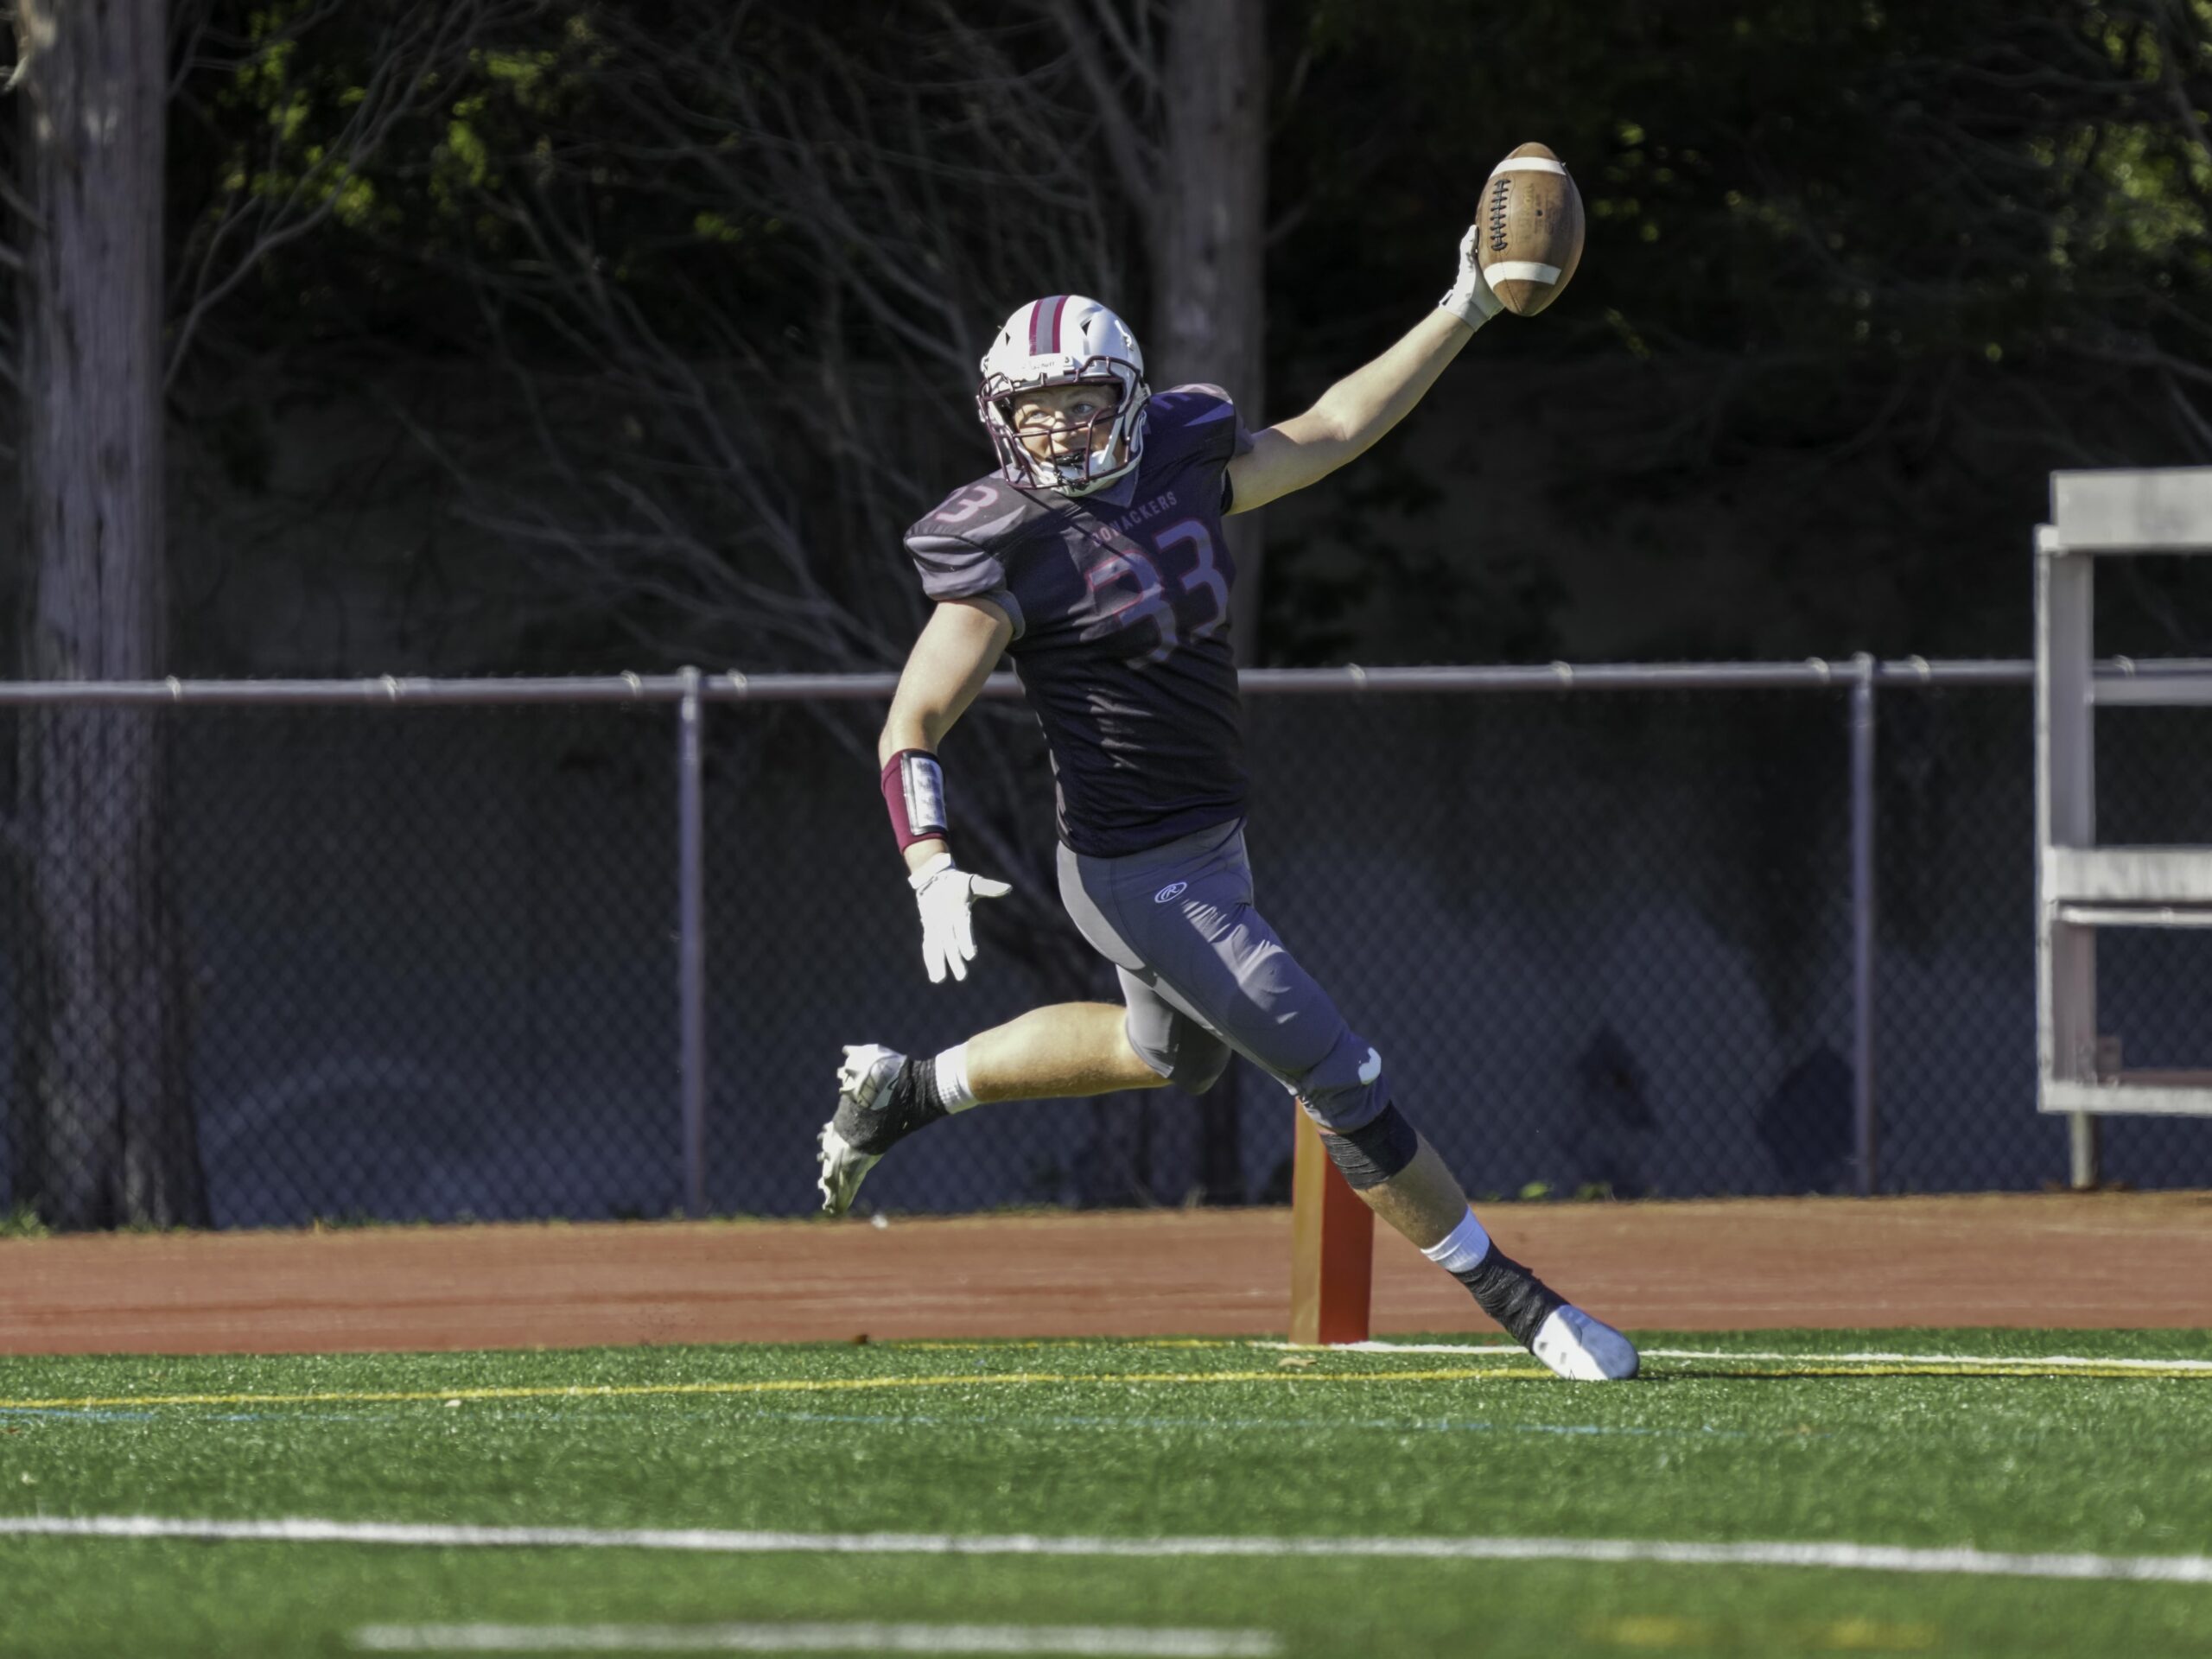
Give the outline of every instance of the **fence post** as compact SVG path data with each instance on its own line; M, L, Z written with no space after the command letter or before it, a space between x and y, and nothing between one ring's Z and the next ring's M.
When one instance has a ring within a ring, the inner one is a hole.
M679 1066L683 1144L683 1179L686 1215L696 1218L705 1215L703 1126L705 1086L703 856L700 671L695 667L681 669L682 694L678 704L678 982L680 1044Z
M1851 896L1853 914L1853 1099L1858 1192L1860 1197L1872 1196L1878 1185L1878 1133L1875 1077L1876 901L1874 766L1876 735L1875 664L1870 654L1855 654L1850 703L1851 847Z

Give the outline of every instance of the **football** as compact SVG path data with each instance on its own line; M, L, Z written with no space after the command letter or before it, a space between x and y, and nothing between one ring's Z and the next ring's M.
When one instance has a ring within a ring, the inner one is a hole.
M1481 234L1478 261L1487 282L1507 309L1524 317L1542 311L1558 297L1573 274L1583 247L1586 219L1578 190L1565 167L1547 145L1533 143L1522 145L1497 166L1485 185L1477 226Z

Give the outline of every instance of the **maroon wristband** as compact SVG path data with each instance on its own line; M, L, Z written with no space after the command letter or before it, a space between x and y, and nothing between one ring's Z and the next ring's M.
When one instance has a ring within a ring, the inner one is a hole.
M936 757L926 750L911 749L897 753L884 766L880 779L883 797L901 852L919 840L946 837L949 830L942 769Z

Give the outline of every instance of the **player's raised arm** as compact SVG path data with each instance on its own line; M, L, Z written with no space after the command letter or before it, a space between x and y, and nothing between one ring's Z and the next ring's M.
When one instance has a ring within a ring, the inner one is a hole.
M1407 415L1484 323L1503 308L1477 265L1478 232L1471 227L1460 244L1459 278L1435 310L1382 354L1331 386L1310 410L1255 435L1252 449L1228 463L1232 512L1246 512L1313 483L1365 451Z
M958 868L946 840L949 830L942 772L936 753L944 737L979 693L1014 632L1006 611L986 600L945 601L936 605L901 674L879 742L882 791L918 904L925 963L932 982L942 982L948 970L961 981L976 953L970 909L974 899L1003 896L1011 890L1004 882L973 875Z

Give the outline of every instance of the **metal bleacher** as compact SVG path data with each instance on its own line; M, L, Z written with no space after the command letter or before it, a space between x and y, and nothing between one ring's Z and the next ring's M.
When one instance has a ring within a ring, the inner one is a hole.
M2071 1178L2077 1187L2098 1184L2100 1117L2115 1114L2212 1115L2212 1071L2126 1069L2118 1037L2100 1033L2096 937L2106 928L2212 928L2212 846L2101 846L2096 843L2094 716L2098 707L2212 706L2212 660L2096 661L2093 656L2093 573L2097 559L2129 556L2212 554L2212 467L2053 474L2051 523L2037 530L2036 681L2039 1110L2072 1116Z

